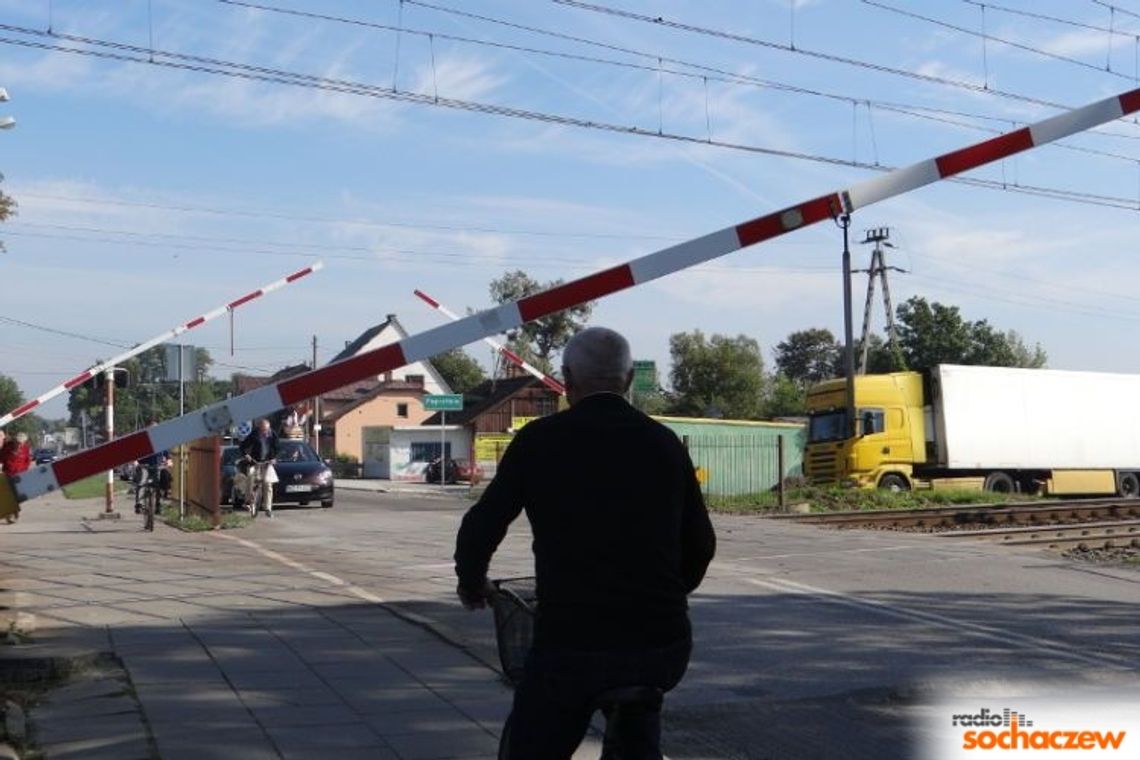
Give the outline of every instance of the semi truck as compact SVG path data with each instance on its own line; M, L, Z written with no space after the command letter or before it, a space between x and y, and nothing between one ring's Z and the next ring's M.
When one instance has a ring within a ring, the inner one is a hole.
M950 487L1057 495L1116 495L1135 498L1140 492L1140 375L978 366L938 365L929 370L854 377L854 424L849 420L845 379L824 380L808 390L809 431L804 460L805 476L813 483L839 483L855 487L903 490Z

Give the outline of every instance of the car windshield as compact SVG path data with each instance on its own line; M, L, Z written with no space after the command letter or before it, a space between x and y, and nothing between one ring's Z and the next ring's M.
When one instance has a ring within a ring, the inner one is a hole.
M319 460L312 448L305 442L293 440L285 440L279 442L277 462L315 462Z
M849 436L846 410L841 410L810 415L808 443L843 440Z

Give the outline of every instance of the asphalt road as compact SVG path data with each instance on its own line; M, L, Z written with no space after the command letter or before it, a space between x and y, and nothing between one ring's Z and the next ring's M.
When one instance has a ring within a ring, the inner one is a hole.
M1054 554L956 542L925 535L821 529L749 517L715 517L720 549L705 582L691 602L697 648L686 680L666 701L667 749L671 757L834 757L841 746L845 757L912 757L919 724L933 699L952 693L1065 693L1082 686L1135 685L1140 672L1140 634L1134 614L1140 598L1140 572L1078 564ZM280 508L273 522L261 519L241 535L282 558L364 590L492 664L496 662L490 613L463 611L455 600L451 558L458 521L470 502L453 496L440 498L340 491L333 510ZM497 578L531 574L529 529L522 518L510 531L491 568Z

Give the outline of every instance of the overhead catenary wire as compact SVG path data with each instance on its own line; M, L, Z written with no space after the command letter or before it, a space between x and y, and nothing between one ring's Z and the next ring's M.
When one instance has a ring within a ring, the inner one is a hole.
M854 161L837 157L720 140L709 140L700 137L612 123L538 111L451 98L435 98L426 94L390 90L376 86L200 57L164 52L152 62L120 52L73 48L35 41L0 37L0 43L177 69L359 95L537 121L547 123L643 137L654 137L676 142L711 146L770 156L878 171L889 171L894 167ZM1010 184L979 179L955 177L950 180L1000 190L1108 207L1132 209L1138 204L1135 200L1056 188ZM134 46L95 40L90 44L103 44L122 49ZM176 60L162 60L161 56L206 61L213 63L193 63ZM0 30L9 27L0 23ZM33 34L44 34L32 29Z

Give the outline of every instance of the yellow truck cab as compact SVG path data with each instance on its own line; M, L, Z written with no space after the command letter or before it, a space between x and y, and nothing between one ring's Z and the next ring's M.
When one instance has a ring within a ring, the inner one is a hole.
M851 439L846 407L846 382L842 379L824 381L811 388L807 397L807 407L810 417L804 464L806 478L815 483L839 483L860 487L881 487L893 490L910 489L914 465L926 462L926 422L923 409L923 378L917 372L901 372L884 375L863 375L855 378L855 437Z

